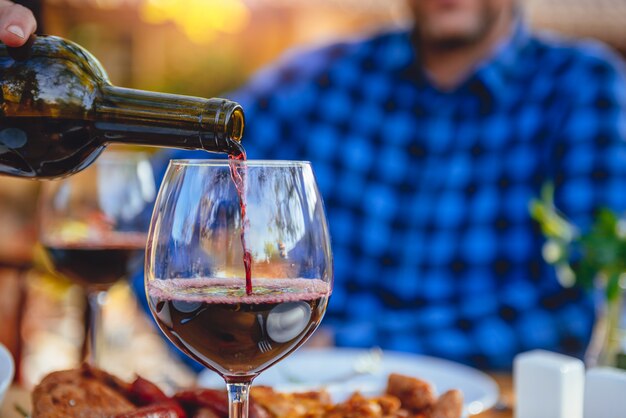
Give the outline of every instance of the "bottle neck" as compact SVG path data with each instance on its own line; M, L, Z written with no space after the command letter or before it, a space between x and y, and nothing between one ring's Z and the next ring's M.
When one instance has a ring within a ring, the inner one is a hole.
M240 144L244 123L243 111L237 103L224 99L206 99L194 97L150 92L107 85L101 88L101 95L96 105L95 126L105 142L128 143L170 148L201 149L211 152L220 152L232 154L238 154L242 149Z

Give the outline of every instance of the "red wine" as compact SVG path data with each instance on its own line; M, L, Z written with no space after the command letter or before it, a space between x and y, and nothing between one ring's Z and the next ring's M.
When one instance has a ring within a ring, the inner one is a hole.
M324 316L331 290L329 284L317 279L275 279L255 278L253 295L248 295L243 288L243 279L221 279L202 278L198 279L183 279L153 280L148 283L147 294L151 309L161 329L175 345L196 360L224 376L248 376L255 375L278 361L301 345L314 331Z
M79 284L88 287L106 289L129 273L130 264L142 256L145 248L146 237L142 234L129 234L125 237L112 239L108 242L103 241L97 242L50 242L43 244L56 271L60 273Z
M117 138L116 142L138 143L145 145L161 144L165 147L202 148L210 152L217 152L213 142L199 140L198 132L186 132L187 137L181 129L177 133L182 137L175 137L170 129L158 127L144 128L133 133L128 137L122 131L132 128L121 123L104 123L90 120L44 117L1 117L0 122L0 174L34 178L56 178L73 174L82 170L91 164L105 148L108 138ZM241 147L237 142L222 150L239 155Z
M229 154L229 165L231 176L236 188L239 198L240 212L242 227L240 236L242 247L244 269L245 271L245 286L247 295L252 295L252 290L251 253L247 246L245 237L248 229L248 222L246 214L247 207L245 194L247 166L237 163L240 161L246 162L247 158L244 148L240 146L240 152Z
M6 174L27 177L57 177L76 172L81 170L90 164L100 153L105 147L92 135L95 130L92 122L86 120L66 119L58 119L42 117L16 117L14 118L3 118L0 122L0 170Z

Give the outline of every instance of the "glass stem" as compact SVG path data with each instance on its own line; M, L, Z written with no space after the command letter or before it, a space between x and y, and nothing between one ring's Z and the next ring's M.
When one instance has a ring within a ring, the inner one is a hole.
M103 323L102 318L102 310L106 297L106 291L88 291L87 299L88 305L87 307L89 320L88 323L88 329L86 337L86 342L89 346L84 360L89 364L97 367L101 366L101 349L102 327Z
M239 383L227 383L227 387L229 402L229 418L248 418L249 406L249 394L250 382L241 382Z

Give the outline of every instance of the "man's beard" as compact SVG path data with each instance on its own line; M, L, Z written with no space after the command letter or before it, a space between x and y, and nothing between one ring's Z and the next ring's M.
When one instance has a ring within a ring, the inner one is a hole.
M490 32L497 23L499 17L499 13L487 7L483 7L477 21L474 26L473 30L466 31L466 33L461 33L446 35L437 34L436 31L423 30L418 23L414 29L414 33L415 41L423 45L428 45L428 47L443 51L450 51L467 47L478 43L487 37Z

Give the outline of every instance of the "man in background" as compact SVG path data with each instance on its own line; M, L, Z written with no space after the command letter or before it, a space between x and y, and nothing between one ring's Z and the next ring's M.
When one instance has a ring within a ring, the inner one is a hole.
M626 85L623 63L601 44L577 42L532 34L524 23L520 4L514 0L409 0L415 24L411 31L390 32L289 56L259 74L231 97L243 104L248 122L244 142L251 158L311 159L327 209L335 262L335 287L324 325L330 328L338 345L366 347L374 346L439 356L485 368L510 368L515 353L540 347L582 357L595 319L591 298L578 288L563 288L540 254L544 239L529 214L529 203L547 182L554 183L556 206L583 230L590 226L596 209L608 206L622 215L626 209Z
M581 357L588 343L594 318L592 299L579 288L563 288L541 256L543 237L529 216L528 204L548 181L555 185L555 201L559 209L582 229L589 228L597 208L608 207L621 214L626 210L626 90L623 63L601 44L534 35L526 26L516 0L408 0L415 22L413 30L389 32L286 56L229 97L242 103L248 117L244 142L250 158L311 160L327 207L335 263L335 288L324 324L331 331L336 345L385 348L439 356L484 368L510 368L514 354L539 347Z

